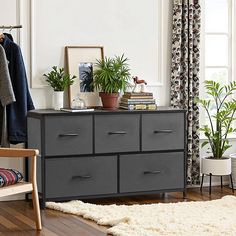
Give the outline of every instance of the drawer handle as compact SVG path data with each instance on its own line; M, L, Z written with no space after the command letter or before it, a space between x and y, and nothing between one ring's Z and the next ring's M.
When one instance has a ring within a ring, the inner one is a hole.
M57 136L62 137L75 137L79 135L76 133L69 133L67 134L60 134Z
M143 173L144 175L151 174L158 174L162 172L159 170L155 170L153 171L144 171Z
M88 179L92 177L89 175L75 175L77 176L72 176L72 179Z
M173 131L174 130L169 130L165 129L163 130L157 130L153 131L154 134L163 133L172 133Z
M124 131L115 131L113 132L108 132L109 135L117 135L115 134L122 135L127 133Z

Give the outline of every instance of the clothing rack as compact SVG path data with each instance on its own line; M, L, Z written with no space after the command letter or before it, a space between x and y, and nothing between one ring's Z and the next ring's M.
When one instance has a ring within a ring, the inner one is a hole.
M22 25L13 25L15 26L11 25L7 25L9 26L3 25L2 26L1 24L0 29L15 29L22 28Z

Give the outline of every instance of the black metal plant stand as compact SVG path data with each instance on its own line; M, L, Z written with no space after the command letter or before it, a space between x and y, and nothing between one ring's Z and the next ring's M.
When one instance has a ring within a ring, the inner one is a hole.
M229 176L231 183L232 191L234 194L234 186L233 185L232 174L230 174ZM211 185L212 175L213 177L212 173L209 174L210 178L209 189L209 193L211 196ZM200 190L202 193L203 180L204 182L204 175L206 174L202 174L202 177ZM221 176L221 188L223 188L223 179L221 174L220 178Z

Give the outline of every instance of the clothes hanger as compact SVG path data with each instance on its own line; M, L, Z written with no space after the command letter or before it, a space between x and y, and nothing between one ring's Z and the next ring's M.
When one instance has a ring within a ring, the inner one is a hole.
M5 37L4 32L5 28L3 26L2 33L0 35L0 43L3 42L3 41Z

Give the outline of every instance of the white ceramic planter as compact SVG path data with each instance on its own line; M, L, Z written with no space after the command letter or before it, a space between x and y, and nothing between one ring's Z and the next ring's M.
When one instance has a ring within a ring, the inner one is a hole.
M201 161L201 173L209 175L210 173L213 175L217 175L221 176L226 175L230 175L231 173L231 160L230 158L218 159L210 159L206 157L203 157Z
M59 109L63 107L63 104L64 92L62 91L54 91L53 96L53 108L56 110L61 110Z

